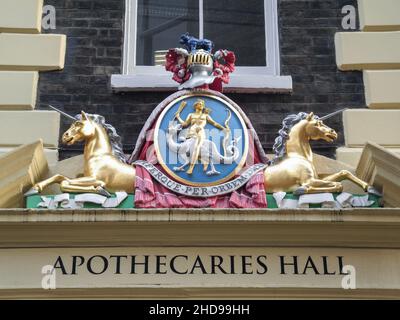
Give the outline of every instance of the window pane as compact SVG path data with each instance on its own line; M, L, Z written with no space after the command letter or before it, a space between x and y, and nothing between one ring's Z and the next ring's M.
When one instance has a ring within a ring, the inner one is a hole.
M167 50L171 48L179 46L179 38L181 34L188 32L192 35L198 35L199 31L199 18L198 0L138 0L137 42L137 48L136 65L153 65L162 63L162 57L166 55L162 52L159 52L161 59L155 59L158 50Z
M232 0L204 0L204 37L214 41L215 45L215 49L227 49L235 52L237 59L236 64L239 66L266 66L266 47L264 9L264 0L248 0L244 1Z

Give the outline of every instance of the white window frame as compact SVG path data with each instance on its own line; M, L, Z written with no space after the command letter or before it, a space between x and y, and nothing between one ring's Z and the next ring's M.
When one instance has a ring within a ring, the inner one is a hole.
M280 59L279 40L278 19L277 0L264 0L265 33L266 49L266 66L238 66L232 75L230 83L224 87L225 91L238 92L290 92L292 89L292 80L290 76L280 76ZM160 66L136 66L136 59L137 33L137 12L138 0L126 0L125 26L122 75L112 75L111 81L112 87L115 91L142 91L171 90L176 89L177 85L171 78L171 74L165 71L164 67ZM199 0L199 37L204 38L203 0Z

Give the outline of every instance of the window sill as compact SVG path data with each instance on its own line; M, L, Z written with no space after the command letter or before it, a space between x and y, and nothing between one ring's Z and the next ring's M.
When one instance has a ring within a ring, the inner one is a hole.
M293 88L291 76L279 76L247 74L232 74L230 83L224 86L224 92L229 93L291 93ZM111 76L111 87L114 92L126 92L155 91L177 91L178 84L171 79L171 75L167 73L164 74L135 74L127 75L115 74Z

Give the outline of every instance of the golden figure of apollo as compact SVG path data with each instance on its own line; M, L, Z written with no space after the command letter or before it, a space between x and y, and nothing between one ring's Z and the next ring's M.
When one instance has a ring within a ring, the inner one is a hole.
M180 114L187 104L184 100L175 115L175 119L179 122L178 126L173 123L169 126L167 136L167 144L171 151L176 152L183 161L183 165L174 168L175 171L183 171L186 166L190 166L186 172L191 175L196 164L200 161L203 166L203 170L208 175L216 175L220 174L215 168L214 164L225 163L231 163L239 157L239 151L236 145L238 139L233 139L229 145L230 130L229 123L231 116L231 112L227 109L228 115L224 126L214 121L210 115L211 109L205 107L205 100L199 99L193 104L194 112L188 114L186 120L182 120ZM218 129L223 131L224 135L222 146L223 154L220 154L217 147L213 141L206 139L205 127L208 123ZM185 128L189 128L183 143L179 144L175 143L177 132ZM207 171L208 165L212 169Z

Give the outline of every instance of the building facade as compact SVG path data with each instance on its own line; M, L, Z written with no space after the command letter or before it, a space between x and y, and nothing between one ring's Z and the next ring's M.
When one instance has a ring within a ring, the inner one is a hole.
M165 50L178 46L179 36L186 31L215 41L216 47L234 50L237 55L237 69L224 93L242 108L251 121L266 152L271 153L274 140L285 116L303 111L321 116L346 108L343 114L327 121L340 135L334 144L313 143L315 152L344 163L322 159L320 165L322 169L343 168L356 169L365 143L372 141L384 147L364 154L358 168L358 175L388 190L387 208L336 210L332 209L284 210L75 210L37 212L33 210L8 208L0 210L1 268L10 276L0 281L0 296L10 298L131 297L214 298L400 298L400 278L398 272L400 215L395 196L400 183L397 163L400 146L398 127L400 115L400 49L400 19L397 14L400 4L395 0L305 0L200 1L194 0L164 1L120 0L6 0L0 4L0 153L8 154L3 158L0 191L19 194L46 168L21 161L18 146L42 140L48 164L53 168L66 158L70 167L76 165L72 157L82 153L82 146L68 147L60 143L60 135L70 124L47 106L52 105L71 115L84 111L103 115L122 137L124 153L132 152L141 129L158 103L175 91L177 87L163 68ZM46 265L57 266L57 279L48 278L48 285L57 280L57 290L43 289ZM9 171L17 173L19 166L29 169L10 184ZM35 157L37 144L26 149ZM11 197L3 203L20 203ZM7 167L15 160L16 167Z
M67 35L66 65L63 71L42 74L39 83L37 109L45 109L47 104L53 104L72 114L77 114L82 108L91 113L103 114L123 137L124 146L127 153L132 151L138 134L154 107L175 89L173 82L169 82L169 93L156 87L157 78L169 78L168 74L160 70L143 90L112 88L111 75L129 74L132 70L123 70L128 62L124 60L124 36L128 37L128 30L124 27L126 7L123 0L115 1L45 2L57 8L57 28L54 32ZM277 1L276 16L278 20L275 36L279 39L275 64L276 74L291 77L293 82L284 88L272 80L259 90L255 88L256 93L246 87L246 79L242 83L245 87L237 92L227 94L243 108L252 121L265 148L270 151L284 115L302 111L307 112L314 111L321 116L344 107L360 108L365 106L362 76L360 72L341 72L337 69L335 57L334 34L342 30L343 1ZM214 16L210 16L209 21L218 20L217 26L226 25L227 31L222 30L219 34L213 31L209 36L215 41L217 47L237 51L239 67L249 65L255 67L266 63L265 19L273 18L264 16L264 1L255 1L247 6L252 9L244 19L255 21L246 27L249 21L241 21L240 14L243 10L228 1L221 3ZM179 44L177 35L188 30L188 24L198 24L198 3L189 1L186 6L190 12L183 22L153 35L147 35L146 41L154 42L154 50L144 49L146 53L137 53L145 56L152 62L144 62L143 57L136 60L137 65L154 64L152 60L155 51L160 48L166 50ZM147 7L138 0L138 12L151 23L171 19L185 11L185 2L150 2ZM337 146L322 144L315 146L319 152L333 157ZM257 43L249 43L246 28L250 28L256 36ZM342 132L342 122L339 116L330 123L336 129ZM61 152L61 158L78 153L68 149ZM160 37L169 39L161 47L157 47ZM250 54L254 56L241 63L241 52L245 57ZM342 133L337 145L342 145L344 141ZM349 1L344 3L357 6L356 1ZM205 8L205 13L214 11L214 8ZM227 39L226 31L233 38ZM144 46L144 39L137 47ZM225 43L217 39L226 38ZM259 77L266 71L260 70Z

